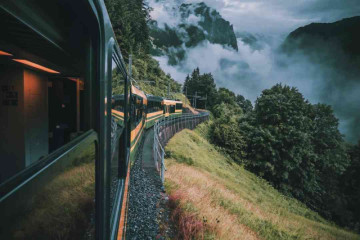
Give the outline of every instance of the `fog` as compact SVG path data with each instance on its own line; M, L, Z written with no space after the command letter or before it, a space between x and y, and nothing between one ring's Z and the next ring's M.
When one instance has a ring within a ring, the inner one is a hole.
M149 5L155 10L151 13L152 18L155 19L162 24L166 23L171 25L177 22L178 18L168 11L182 3L195 3L204 2L209 6L215 9L227 20L231 22L234 26L235 31L244 31L253 33L276 34L287 34L298 27L303 26L312 22L332 22L347 17L359 15L360 11L360 7L359 0L299 0L295 1L283 0L148 0Z
M218 87L226 87L238 94L240 94L254 102L264 89L269 88L277 83L281 83L296 87L312 103L325 103L331 105L340 121L340 129L348 141L355 142L360 138L360 81L359 77L351 74L345 75L336 69L327 66L318 61L311 60L301 52L288 56L278 51L279 47L290 32L298 27L317 20L331 21L340 20L329 17L329 13L336 17L345 17L360 8L354 5L355 1L348 1L347 7L337 5L329 6L324 3L333 1L299 1L295 4L290 1L246 1L210 0L205 2L219 11L225 19L231 22L238 33L238 51L205 41L195 47L187 49L186 59L176 66L169 66L167 56L156 57L164 71L171 74L174 79L183 83L187 74L191 73L194 68L199 67L202 73L212 73ZM176 26L180 20L174 11L175 1L153 1L151 5L154 9L151 17L160 23ZM256 46L243 43L243 32L252 34L257 38ZM187 20L196 26L198 20L194 18ZM273 26L278 22L288 21L289 22ZM268 12L273 12L265 17L260 16ZM179 0L176 2L196 2Z

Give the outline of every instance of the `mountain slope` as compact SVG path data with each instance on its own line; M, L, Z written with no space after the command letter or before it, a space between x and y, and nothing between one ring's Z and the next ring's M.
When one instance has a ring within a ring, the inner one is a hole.
M359 113L360 103L359 93L360 87L360 17L352 17L332 23L313 23L297 29L288 35L281 48L281 50L289 57L283 65L295 63L299 69L304 68L309 69L303 72L312 72L312 74L307 76L313 79L304 79L304 83L308 80L313 82L312 90L316 93L318 101L332 105L337 116L340 120L342 131L345 134L348 141L355 143L360 139L360 126L358 123L360 120L360 111Z
M174 6L166 8L166 12L172 18L176 19L175 27L165 23L163 25L158 23L156 19L149 22L150 35L152 39L152 48L151 53L156 56L165 55L169 57L169 64L175 65L182 61L186 56L186 49L195 47L201 44L205 41L215 44L219 44L226 47L231 48L237 51L238 49L236 37L232 25L227 21L215 10L207 6L204 2L187 4L183 3L174 4ZM167 2L165 1L157 1L160 2Z
M358 235L352 233L339 228L328 222L296 200L282 195L266 182L247 171L220 153L203 137L206 133L207 126L203 124L195 131L185 130L175 135L170 141L166 148L166 182L166 189L170 195L170 205L178 205L172 219L179 220L180 230L179 238L186 236L196 239L360 239ZM179 214L180 209L185 213Z
M295 48L303 50L307 52L314 50L321 50L326 48L326 49L330 50L326 52L333 52L334 49L329 49L334 46L339 50L341 50L350 57L358 58L360 55L360 30L360 16L356 17L348 18L332 23L313 23L303 27L299 28L294 31L290 33L285 42L285 46L286 50L291 51L295 50Z

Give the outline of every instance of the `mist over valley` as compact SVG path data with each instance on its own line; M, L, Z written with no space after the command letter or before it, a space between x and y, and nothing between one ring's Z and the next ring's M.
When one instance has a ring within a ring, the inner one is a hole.
M360 8L355 6L350 10L352 2L348 4L349 8L344 9L338 8L337 14L330 15L335 10L323 8L321 12L311 11L303 14L300 7L295 12L295 7L284 5L288 9L275 10L283 13L284 18L280 20L276 17L266 21L258 14L247 17L240 8L237 19L235 6L243 6L243 10L258 7L260 11L271 10L269 5L265 4L253 5L245 1L244 5L236 5L239 1L234 1L233 5L226 4L227 1L175 1L153 0L148 3L154 9L151 14L150 31L153 42L152 54L160 63L161 67L177 81L183 83L187 75L192 72L194 68L198 67L202 73L211 72L218 86L227 88L249 99L254 102L264 89L269 88L278 83L296 87L312 103L323 103L331 105L340 122L340 129L348 141L357 142L360 136L360 128L357 124L360 120L360 100L359 49L358 45L359 37L360 18L351 16ZM257 22L256 27L243 24L252 20ZM313 21L322 21L331 23L314 25ZM266 30L258 25L267 25ZM226 3L222 6L219 2ZM341 20L346 17L352 18Z

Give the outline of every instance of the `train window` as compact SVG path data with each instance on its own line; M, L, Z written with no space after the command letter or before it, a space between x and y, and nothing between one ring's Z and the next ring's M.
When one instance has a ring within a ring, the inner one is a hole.
M120 162L124 162L124 153L125 149L124 140L125 138L123 134L125 133L124 129L125 113L125 86L126 76L121 69L117 60L116 55L112 57L111 71L112 93L111 105L112 109L111 120L111 173L110 180L111 178L110 187L110 203L111 213L113 208L116 197L119 184L120 170Z
M0 139L0 183L3 182L26 168L35 164L44 159L51 153L68 143L85 132L85 128L84 105L84 90L85 88L84 79L80 74L72 72L76 77L63 76L60 72L37 63L37 57L29 54L29 56L34 56L34 60L30 57L26 60L16 58L22 56L27 51L14 52L11 56L0 56L0 131L2 135Z
M26 185L4 201L0 206L1 216L1 224L0 239L83 239L86 235L88 240L95 238L95 160L95 145L93 141L83 142L77 146L76 150L67 154L66 161L60 162L56 162L51 166L51 170L46 173L39 174L36 179L32 180L31 185Z
M161 102L153 101L149 100L151 101L148 100L147 108L147 112L150 113L157 112L162 110Z
M176 110L181 110L182 108L182 104L180 103L176 103Z
M2 32L0 44L0 51L8 53L0 56L0 181L1 188L0 199L0 239L82 239L86 236L94 236L95 198L95 164L97 135L92 131L87 131L91 128L94 115L89 111L92 95L87 84L92 82L93 73L90 59L92 43L91 35L81 19L60 8L56 0L48 4L56 10L57 15L46 14L40 6L31 8L31 14L21 20L11 14L21 14L21 8L13 12L0 9L0 25ZM56 45L34 29L38 29L35 22L44 23L43 18L48 19L48 28L62 40ZM26 8L36 1L25 3ZM24 25L25 18L30 22ZM38 21L29 21L34 17ZM21 6L13 1L14 6ZM71 40L66 38L71 36Z

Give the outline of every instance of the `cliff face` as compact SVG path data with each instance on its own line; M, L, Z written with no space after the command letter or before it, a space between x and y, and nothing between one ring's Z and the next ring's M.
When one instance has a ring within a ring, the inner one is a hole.
M197 46L201 44L205 41L215 44L219 44L225 47L231 48L237 51L238 49L237 40L232 25L227 21L215 10L210 8L204 3L189 4L179 3L167 9L168 14L179 21L173 26L166 24L160 26L156 20L149 21L150 34L152 41L152 55L157 56L165 55L169 57L169 65L175 65L182 61L186 56L186 50Z

